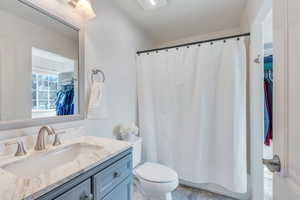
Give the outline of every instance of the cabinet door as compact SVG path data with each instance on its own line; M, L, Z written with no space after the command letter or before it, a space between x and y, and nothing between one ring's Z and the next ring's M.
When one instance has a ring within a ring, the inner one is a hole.
M128 155L102 171L97 174L93 177L94 187L95 198L96 200L103 199L103 197L110 193L113 189L114 188L121 183L129 176L131 176L132 172L132 156Z
M129 177L126 179L120 184L110 193L101 200L132 200L132 177Z
M56 200L92 200L93 198L91 192L91 179L89 179L78 185L72 189L58 197L59 198L53 199Z

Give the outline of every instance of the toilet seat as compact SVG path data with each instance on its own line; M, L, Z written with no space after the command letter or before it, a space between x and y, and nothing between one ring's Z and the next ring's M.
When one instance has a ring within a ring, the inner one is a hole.
M165 166L159 164L153 163L149 163L149 162L140 166L135 169L135 175L140 178L146 181L156 183L165 183L176 182L178 181L178 177L177 173L173 170Z

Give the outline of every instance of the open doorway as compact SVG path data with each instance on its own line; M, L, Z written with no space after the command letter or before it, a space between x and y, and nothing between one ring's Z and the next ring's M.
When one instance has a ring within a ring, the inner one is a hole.
M273 155L273 15L271 10L266 17L263 22L263 37L264 57L263 61L264 61L263 65L264 89L264 117L263 148L263 159L272 159ZM265 165L264 167L264 200L273 200L273 175Z

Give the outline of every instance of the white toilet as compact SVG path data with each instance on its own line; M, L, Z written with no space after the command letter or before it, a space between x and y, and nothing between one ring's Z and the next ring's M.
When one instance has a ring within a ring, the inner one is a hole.
M133 150L133 159L134 175L136 179L136 184L138 188L141 192L146 200L172 200L171 192L177 188L179 182L177 173L173 170L165 166L155 163L146 163L139 165L141 161L142 143L141 137L134 142L132 142Z

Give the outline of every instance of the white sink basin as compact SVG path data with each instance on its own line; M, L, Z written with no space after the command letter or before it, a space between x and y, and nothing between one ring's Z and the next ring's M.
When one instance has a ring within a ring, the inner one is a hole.
M36 177L45 172L48 172L53 169L60 166L73 161L81 155L86 155L95 152L101 151L103 148L99 146L82 143L77 143L65 147L59 148L49 152L41 153L34 155L22 160L7 164L1 167L3 169L17 176L24 177Z

